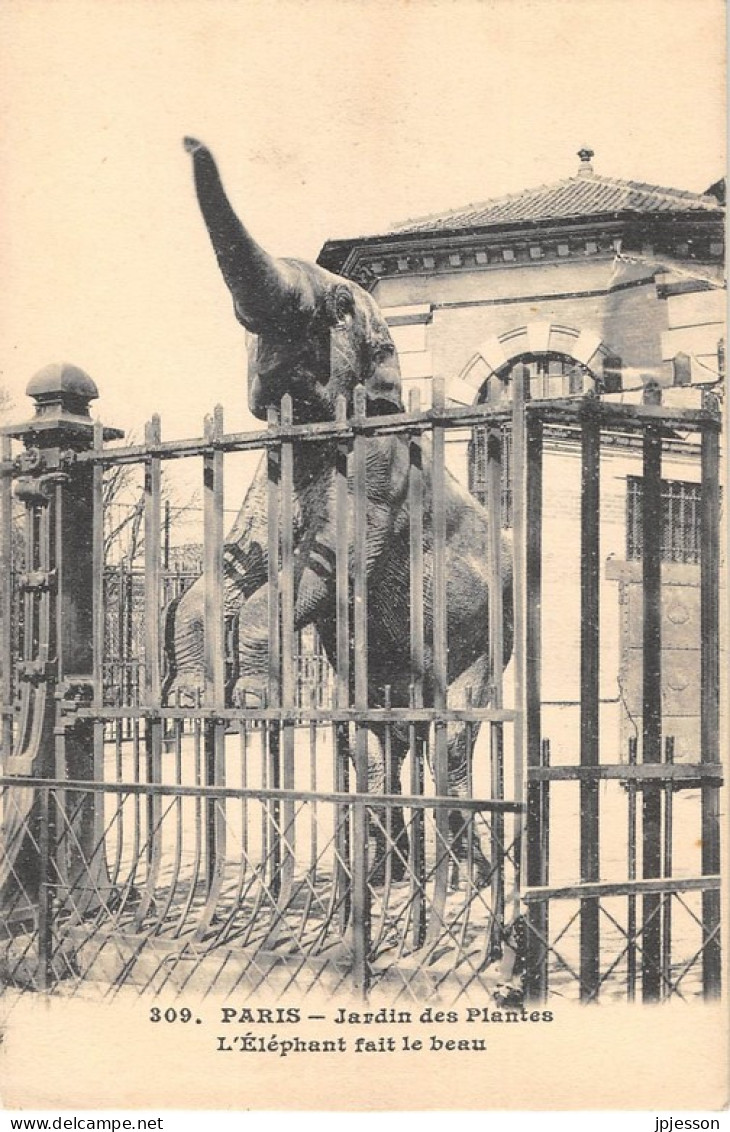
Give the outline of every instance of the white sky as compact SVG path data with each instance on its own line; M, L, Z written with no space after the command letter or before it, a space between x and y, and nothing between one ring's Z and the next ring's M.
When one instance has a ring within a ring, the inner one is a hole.
M16 395L16 415L26 415L23 389L36 370L50 361L71 360L91 373L103 394L96 408L105 423L136 429L159 410L166 439L200 434L202 417L217 401L225 404L227 429L246 427L244 342L212 256L194 198L189 160L179 141L193 132L213 148L238 211L271 251L314 258L326 238L383 230L391 221L573 175L581 143L593 146L599 173L701 191L724 172L724 5L718 0L361 0L157 0L153 2L8 0L0 12L0 198L4 277L0 300L0 380Z

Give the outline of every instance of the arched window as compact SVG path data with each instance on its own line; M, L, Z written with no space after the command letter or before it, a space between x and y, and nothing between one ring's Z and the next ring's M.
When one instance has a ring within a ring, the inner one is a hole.
M481 387L478 403L511 401L514 376L520 372L523 379L526 399L539 399L581 396L590 390L597 389L601 383L587 366L568 356L554 352L539 354L525 354L513 359L505 366L491 374ZM483 425L473 428L468 453L468 489L482 504L486 504L487 434ZM511 460L512 450L510 425L501 425L502 439L502 525L509 528L512 524L512 491Z
M479 402L510 400L512 395L512 384L516 372L522 371L526 399L539 399L578 396L596 388L596 378L589 368L571 357L552 352L541 354L525 354L510 361L506 366L492 374L485 383L478 398Z

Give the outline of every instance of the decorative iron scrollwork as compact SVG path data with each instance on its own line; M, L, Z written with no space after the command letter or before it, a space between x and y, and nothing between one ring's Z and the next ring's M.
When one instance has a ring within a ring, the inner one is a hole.
M14 465L19 472L26 474L32 474L40 471L44 464L44 459L41 450L37 447L28 447L15 458Z
M71 478L65 473L56 471L47 473L36 477L26 476L21 477L16 483L15 492L17 498L29 506L36 504L47 504L51 497L51 489L60 483L66 483Z
M56 694L60 704L62 714L66 715L91 706L94 698L94 687L91 681L82 677L72 677L60 682Z

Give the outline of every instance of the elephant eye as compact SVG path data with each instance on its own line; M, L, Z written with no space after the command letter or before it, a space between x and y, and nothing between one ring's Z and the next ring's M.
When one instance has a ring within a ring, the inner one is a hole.
M336 324L342 322L346 316L352 312L354 308L354 301L352 293L346 286L339 285L328 295L328 311L331 321Z
M389 340L385 340L376 344L373 350L373 357L376 362L382 361L389 357L393 356L395 352L395 346L393 342Z

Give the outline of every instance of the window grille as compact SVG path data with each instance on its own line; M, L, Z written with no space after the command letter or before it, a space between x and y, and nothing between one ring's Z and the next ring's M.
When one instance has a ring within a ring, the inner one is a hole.
M698 563L700 559L700 484L691 482L662 480L662 543L661 552L663 561L681 563ZM627 480L627 559L640 560L643 555L643 478L630 476Z

